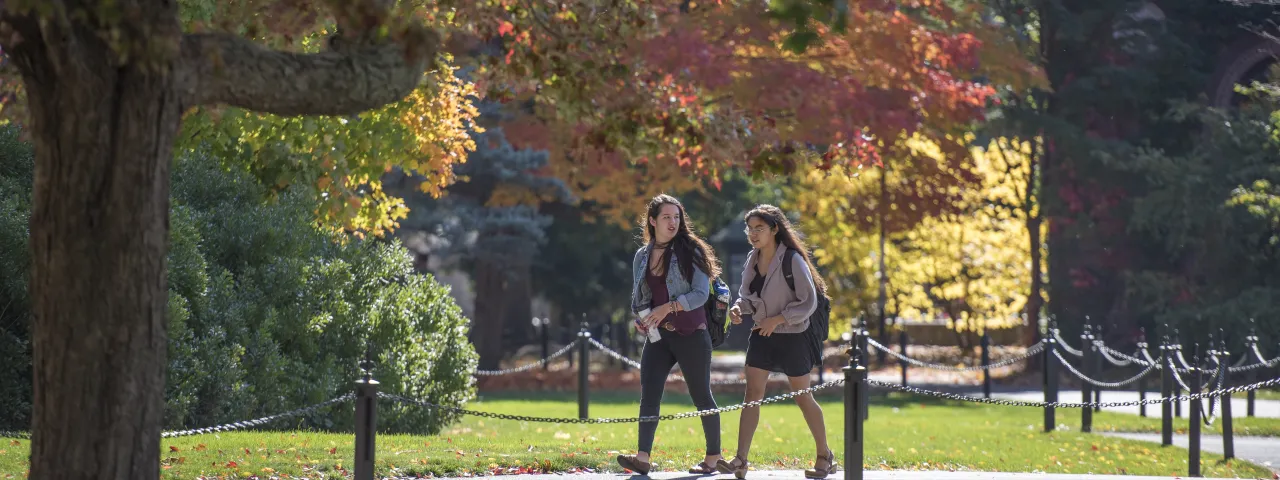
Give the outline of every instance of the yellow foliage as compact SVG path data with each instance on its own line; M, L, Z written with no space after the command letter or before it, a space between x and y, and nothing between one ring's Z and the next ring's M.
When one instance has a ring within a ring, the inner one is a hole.
M1019 323L1029 294L1031 254L1026 222L1028 215L1039 215L1033 202L1028 209L1027 192L1031 169L1032 142L1000 139L983 148L971 148L973 171L981 178L978 185L968 188L953 187L960 200L956 213L930 215L907 231L890 234L886 243L889 311L897 316L960 319L949 323L957 330L997 328ZM811 172L790 189L788 208L798 212L819 264L833 287L833 318L846 319L870 310L878 293L878 239L874 219L882 168L866 168L848 176ZM939 146L916 137L903 142L913 155L942 156ZM888 208L912 208L896 203ZM1041 239L1048 229L1042 226Z
M283 117L235 108L205 107L190 112L184 122L184 135L177 147L180 152L207 149L224 163L247 162L250 171L264 183L282 189L293 184L313 184L318 190L317 220L321 227L380 237L394 230L409 211L401 198L385 194L380 177L397 166L406 173L424 176L420 190L438 198L456 179L452 169L477 148L468 131L483 131L474 121L480 114L470 99L476 95L475 85L454 75L456 69L448 56L442 56L410 95L396 103L352 117L325 116L303 117Z

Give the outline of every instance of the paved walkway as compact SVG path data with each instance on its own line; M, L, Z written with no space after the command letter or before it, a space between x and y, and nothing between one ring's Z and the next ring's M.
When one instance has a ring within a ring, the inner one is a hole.
M1168 480L1172 477L1096 475L1070 474L999 473L979 472L903 471L868 471L863 475L866 480L1098 480L1106 479L1117 480ZM662 480L733 479L732 475L700 476L678 472L656 472L648 476L631 475L618 473L608 474L582 474L522 475L519 480L620 480L624 479L635 480L651 479ZM795 470L753 471L748 474L748 480L773 479L795 480L804 478L803 471ZM844 471L827 478L831 480L843 480Z
M1255 417L1280 418L1280 400L1267 400L1257 399L1255 403ZM1043 401L1045 395L1040 391L1024 391L1022 392L993 392L993 397L1027 401ZM1139 397L1137 391L1118 391L1104 390L1101 395L1101 402L1120 402L1137 401ZM1233 395L1232 402L1232 410L1233 416L1239 418L1245 416L1246 408L1246 400L1243 395ZM1066 402L1080 402L1082 398L1080 390L1062 390L1059 394L1059 400ZM1140 409L1136 406L1105 407L1104 410L1138 415ZM1160 414L1160 404L1152 404L1147 406L1148 416L1158 418ZM1147 399L1159 398L1159 390L1147 392ZM1189 402L1183 402L1183 417L1189 416Z
M1235 436L1234 441L1235 454L1237 458L1253 462L1274 470L1280 469L1280 438ZM1202 451L1220 454L1223 452L1223 441L1221 435L1201 435L1201 447ZM1106 432L1102 435L1157 443L1161 441L1161 434L1137 433L1122 433ZM1185 435L1174 435L1173 442L1176 447L1188 448L1189 437Z

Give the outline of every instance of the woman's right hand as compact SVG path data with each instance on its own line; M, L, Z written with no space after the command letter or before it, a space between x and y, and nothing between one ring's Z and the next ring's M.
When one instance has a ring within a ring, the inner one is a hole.
M733 305L729 311L731 318L732 323L736 325L742 323L741 310L738 305Z

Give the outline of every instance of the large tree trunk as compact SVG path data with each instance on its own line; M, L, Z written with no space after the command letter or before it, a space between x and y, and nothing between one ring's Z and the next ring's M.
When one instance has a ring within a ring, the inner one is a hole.
M471 339L479 356L479 368L488 370L497 369L503 356L502 337L504 318L505 303L502 299L505 286L505 274L501 266L477 258L474 267L475 299L476 297L475 312L471 333Z
M28 131L35 142L36 166L30 231L33 364L32 479L151 479L158 478L166 353L166 259L169 223L169 169L183 110L194 105L225 104L284 115L353 114L399 100L415 88L438 47L438 36L418 27L401 32L402 43L337 42L341 51L304 55L266 49L247 40L226 34L181 34L177 2L156 0L120 4L48 0L39 3L0 2L0 47L22 74L31 116ZM387 6L379 1L333 2L344 39L374 38L362 34L380 28Z
M1029 293L1024 313L1029 325L1025 328L1022 340L1025 345L1030 346L1040 341L1038 328L1040 315L1044 304L1042 295L1043 285L1041 238L1042 221L1039 215L1029 218L1026 222L1030 247L1030 282Z
M36 161L31 229L34 388L31 477L92 479L153 478L157 475L166 359L166 250L168 238L169 174L174 140L180 124L179 100L170 66L145 72L136 67L111 66L106 60L111 54L104 44L82 44L76 58L62 59L59 81L46 84L28 81ZM51 65L32 58L34 71L52 71Z
M531 323L532 315L532 300L531 267L527 265L510 267L504 292L506 304L504 315L506 319L504 331L509 352L518 348L533 342L535 333Z

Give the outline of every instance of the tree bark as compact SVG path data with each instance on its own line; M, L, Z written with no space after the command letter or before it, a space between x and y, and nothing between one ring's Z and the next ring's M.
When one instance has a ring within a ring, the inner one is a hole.
M31 477L42 479L141 479L157 478L166 362L167 251L169 208L169 172L174 142L180 123L181 108L172 75L172 62L157 61L152 67L112 65L110 48L78 31L76 47L45 56L33 55L22 57L32 115L31 130L36 160L30 235L32 266L30 284L33 314L33 401Z
M535 333L531 323L532 313L532 300L531 267L527 265L509 267L510 273L504 293L507 304L503 315L506 319L504 331L511 332L506 336L509 343L506 347L511 351L533 342Z
M1027 347L1040 342L1039 321L1044 306L1043 291L1043 272L1042 268L1043 252L1041 248L1044 210L1040 197L1045 190L1041 184L1040 172L1044 170L1042 160L1044 156L1043 144L1036 143L1028 160L1030 164L1025 187L1024 205L1031 263L1029 274L1030 278L1028 297L1024 313L1029 324L1024 333L1022 340ZM1038 205L1042 207L1033 213L1033 208ZM1033 358L1033 364L1039 359Z
M1029 293L1025 311L1028 327L1024 330L1023 343L1029 346L1039 341L1039 318L1044 304L1042 295L1043 285L1041 238L1042 219L1038 216L1028 218L1026 224L1028 231L1028 240L1030 244L1030 256L1031 260Z
M475 315L471 331L471 339L479 356L479 368L489 370L497 369L503 355L502 343L505 303L502 299L504 290L505 274L501 266L478 258L474 265L474 277L476 298Z
M417 85L425 65L434 57L437 43L431 33L419 30L406 36L415 45L359 44L338 52L310 55L275 53L226 36L182 36L176 1L124 1L116 12L107 6L66 0L33 10L0 1L0 46L22 74L31 116L27 131L34 142L36 161L30 233L33 367L31 479L158 479L167 339L167 296L166 259L169 234L170 169L174 144L184 109L206 103L226 103L279 115L352 114L401 99ZM381 0L345 2L365 9ZM272 78L284 65L293 77Z

